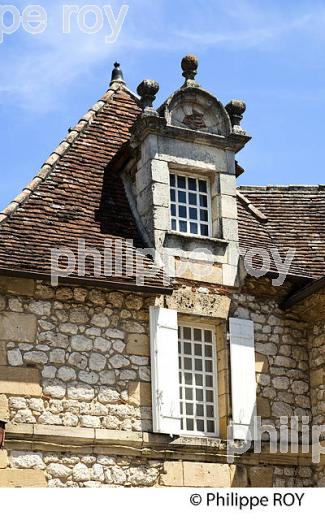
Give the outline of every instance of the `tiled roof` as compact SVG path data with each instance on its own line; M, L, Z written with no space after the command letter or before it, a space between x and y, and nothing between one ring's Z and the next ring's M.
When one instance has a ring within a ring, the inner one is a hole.
M115 174L104 173L106 166L123 144L128 140L130 128L140 111L133 94L119 84L114 84L103 97L79 122L46 162L32 182L13 203L0 214L0 271L8 270L45 275L50 274L51 260L51 249L66 247L72 250L77 256L78 239L85 239L87 248L95 248L103 253L106 239L114 240L116 257L120 257L118 238L122 237L122 245L123 271L121 276L114 276L113 281L134 285L135 277L129 267L129 274L124 273L126 268L125 255L126 250L135 252L136 247L145 247L140 237L130 209L121 179ZM154 270L144 281L147 288L161 288L163 284L161 272L155 268L151 259L144 257L145 268ZM86 270L84 278L99 282L107 281L103 271L100 276L94 276L93 262L90 257L86 263ZM126 240L133 240L135 244L132 248ZM117 260L115 274L119 272L120 267ZM76 270L72 277L78 276Z
M125 250L134 251L136 247L145 247L134 220L121 179L116 168L112 168L110 162L130 136L130 130L140 111L136 98L126 87L115 82L99 102L84 116L49 158L29 185L0 215L0 274L9 271L33 275L46 275L50 273L51 248L66 247L77 253L78 239L84 239L88 248L93 247L103 253L106 239L116 240L122 237L123 263L122 275L111 277L103 274L94 276L93 262L88 258L84 279L99 284L112 281L134 286L136 280L133 273L126 273ZM303 187L290 187L242 187L238 198L240 246L247 248L257 247L269 249L277 247L282 257L289 247L296 247L296 254L289 274L312 278L318 278L324 275L325 237L325 186ZM164 289L162 275L149 258L144 258L144 265L153 272L145 279L145 287L153 290ZM131 249L127 240L133 240L134 245ZM270 270L277 270L273 262ZM78 273L74 272L71 277L76 278Z
M290 269L289 274L316 279L325 275L325 185L307 186L240 186L239 191L254 207L249 206L242 198L238 198L239 220L239 233L241 246L247 248L264 248L269 251L273 248L277 248L282 258L284 258L289 247L296 250ZM253 209L258 209L266 218L261 218ZM277 270L272 261L271 270Z

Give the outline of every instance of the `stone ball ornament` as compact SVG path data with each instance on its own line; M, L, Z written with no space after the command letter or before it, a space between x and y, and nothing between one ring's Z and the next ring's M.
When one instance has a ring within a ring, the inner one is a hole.
M183 72L182 74L186 81L185 84L187 84L187 82L194 82L198 67L198 61L197 57L191 54L189 54L182 59L181 63L181 67Z
M225 107L225 108L229 115L233 126L240 126L240 123L243 117L243 115L246 110L246 105L244 101L235 99L229 102Z
M140 103L143 109L148 109L152 108L153 103L159 90L159 85L157 81L148 79L146 79L141 82L137 88L137 92L140 97Z

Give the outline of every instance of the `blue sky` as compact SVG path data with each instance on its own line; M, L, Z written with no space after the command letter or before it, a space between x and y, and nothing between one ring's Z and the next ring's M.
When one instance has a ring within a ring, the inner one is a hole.
M116 19L122 4L128 4L128 10L116 43L105 43L105 37L113 32L106 17L102 30L94 34L85 34L78 27L75 18L71 18L71 33L62 33L62 4L85 6L87 1L33 1L44 7L48 16L47 28L42 34L32 35L22 29L5 36L0 46L0 157L0 206L4 207L33 177L43 162L65 135L67 131L107 89L113 61L120 60L128 87L134 90L143 78L156 79L160 85L157 105L182 83L180 64L181 57L189 52L198 55L200 63L198 82L225 103L234 98L244 99L248 107L242 125L254 137L237 158L246 171L240 180L241 184L325 184L322 153L324 145L325 99L325 1L309 0L134 0L89 2L100 7L110 5ZM30 3L15 0L11 3L21 11ZM90 26L94 19L90 17L86 19ZM5 23L12 23L6 14Z

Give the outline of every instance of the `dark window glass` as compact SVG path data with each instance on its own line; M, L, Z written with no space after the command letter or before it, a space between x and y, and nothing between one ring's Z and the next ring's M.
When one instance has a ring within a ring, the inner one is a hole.
M187 231L187 221L179 221L179 228L180 232L184 232L185 234Z
M190 223L190 233L195 234L199 233L198 232L198 225L195 223Z
M192 178L189 178L188 181L188 189L193 191L197 191L196 179Z
M175 176L176 175L172 174L170 176L170 184L171 186L175 186Z
M197 220L197 209L195 208L189 208L189 215L190 219L195 220Z
M186 206L179 206L179 217L183 218L187 218L187 210Z
M194 193L189 193L189 204L192 205L196 206L197 204L197 195Z
M199 191L205 193L207 193L207 182L202 180L199 180Z
M184 191L178 191L178 202L181 203L186 204L186 192Z
M178 176L177 180L178 188L186 188L186 181L185 177L179 176Z

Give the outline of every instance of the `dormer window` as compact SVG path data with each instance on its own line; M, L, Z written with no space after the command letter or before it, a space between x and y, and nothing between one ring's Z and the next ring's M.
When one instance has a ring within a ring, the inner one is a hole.
M170 176L170 200L171 222L171 230L185 234L202 236L206 237L211 236L211 218L210 189L209 180L192 175L190 176L173 173Z

